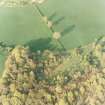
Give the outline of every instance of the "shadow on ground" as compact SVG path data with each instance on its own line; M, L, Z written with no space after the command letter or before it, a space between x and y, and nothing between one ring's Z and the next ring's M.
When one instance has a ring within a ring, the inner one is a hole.
M54 20L53 25L57 25L58 24L65 19L64 17L60 17L55 21Z
M76 25L74 24L72 25L71 25L64 29L61 33L62 36L64 36L71 32L75 29Z
M30 46L28 47L32 50L31 51L35 52L33 51L41 50L42 51L46 49L53 50L54 50L58 47L54 44L53 45L53 40L50 38L39 38L41 39L33 40L32 40L25 44L25 46Z
M74 23L73 25L69 25L69 26L62 30L61 35L64 36L71 32L75 29L76 25ZM53 21L53 25L56 25L63 21L65 18L63 15L62 17L60 17L57 19ZM50 15L48 19L51 21L57 16L57 13L55 11L54 13Z
M55 12L51 14L48 18L48 19L52 21L57 15L57 13Z
M58 24L66 18L64 16L60 17L57 19L53 21L54 18L58 17L57 13L55 12L49 16L48 19L53 22L53 25L57 25Z

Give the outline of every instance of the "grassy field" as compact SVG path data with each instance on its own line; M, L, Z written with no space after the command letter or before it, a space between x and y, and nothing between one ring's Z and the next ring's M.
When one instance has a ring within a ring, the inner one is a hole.
M90 0L86 1L82 0L75 1L77 0L47 0L44 4L40 5L40 8L44 14L49 17L50 20L53 21L54 25L54 30L62 32L62 36L61 40L65 47L68 49L76 47L80 45L84 45L89 43L93 41L96 38L105 33L105 11L103 11L105 8L105 1L103 0ZM32 6L26 6L28 7L18 8L20 7L12 8L0 8L0 41L3 41L8 43L9 44L30 44L31 46L35 45L36 49L41 48L39 49L46 47L48 44L50 40L48 39L50 38L52 34L50 31L41 19L41 18L36 8ZM2 64L3 55L1 53L0 56L0 64ZM35 43L38 42L38 44Z
M49 17L49 19L53 21L54 23L54 28L57 32L58 31L62 32L62 41L65 45L65 47L69 49L72 48L77 47L77 46L86 44L93 41L95 38L105 33L104 29L105 27L105 19L104 21L105 16L105 12L103 11L105 7L105 4L103 0L97 1L99 0L92 0L94 1L87 0L89 1L79 0L78 1L72 0L66 0L68 1L62 0L47 0L44 4L40 5L40 8L45 15ZM21 44L29 42L31 40L35 40L41 38L46 38L50 36L51 36L51 34L49 30L43 22L38 12L35 7L33 7L27 6L29 7L19 8L20 7L12 8L0 8L0 30L1 34L0 35L0 39L1 41L5 41L14 44Z
M54 22L58 20L59 21L58 24L55 25L55 30L60 31L66 30L65 31L62 40L62 41L65 45L66 48L73 48L79 45L83 45L93 41L95 38L102 34L105 34L105 29L104 31L105 25L105 11L103 11L105 8L105 1L103 0L87 0L77 0L79 1L73 0L54 0L48 0L47 2L42 5L41 4L41 8L46 15L49 16L53 15L52 19ZM64 17L63 18L63 19L60 18Z

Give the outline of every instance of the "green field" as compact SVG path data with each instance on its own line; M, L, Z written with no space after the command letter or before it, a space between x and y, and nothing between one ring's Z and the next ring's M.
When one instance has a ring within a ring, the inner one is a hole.
M54 21L62 17L64 17L64 19L55 26L55 30L60 31L61 31L67 28L69 29L68 33L65 34L65 37L62 38L62 42L64 43L67 48L72 48L78 46L80 44L84 45L94 40L94 38L95 38L102 34L105 34L105 29L104 31L105 25L105 11L103 11L105 8L105 1L103 0L69 0L52 0L48 0L48 2L47 2L41 6L42 9L47 16L49 16L54 13L56 13L56 15L53 19ZM72 28L73 24L76 27Z
M42 4L39 6L43 13L47 16L55 23L54 26L54 30L62 32L62 36L61 40L65 47L68 49L76 47L80 45L84 45L89 43L91 42L98 37L105 34L105 10L104 12L105 6L105 1L103 0L78 0L48 0L43 4ZM33 6L25 6L27 7L19 8L20 7L9 8L1 7L0 10L0 41L3 41L9 44L25 44L29 43L36 44L36 42L40 42L36 45L38 46L35 45L36 49L44 47L46 48L46 44L47 46L49 42L48 38L50 38L52 34L51 32L46 25L42 20L39 13L35 7ZM2 62L2 59L4 59L2 54L0 54L0 64L4 64Z

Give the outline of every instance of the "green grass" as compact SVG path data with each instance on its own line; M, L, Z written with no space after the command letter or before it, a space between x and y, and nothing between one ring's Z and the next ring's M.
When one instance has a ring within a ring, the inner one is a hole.
M105 5L104 0L90 0L86 1L82 0L75 1L77 0L45 0L47 1L43 4L39 6L43 13L47 16L55 23L54 26L54 30L62 32L63 38L62 36L61 40L64 46L68 49L72 48L77 47L80 45L84 45L89 43L93 41L96 38L105 33L105 11L102 11L105 9ZM51 38L52 33L51 32L46 25L42 20L39 13L35 7L31 6L25 6L27 7L19 8L20 7L12 8L0 8L0 41L3 41L8 43L9 44L30 44L33 49L34 44L36 44L34 49L36 50L40 49L49 48L48 44L49 42L48 38ZM0 62L2 62L2 58L3 59L6 57L4 55L0 54ZM38 42L37 44L35 43ZM41 44L40 42L41 40ZM1 64L0 67L2 64L0 63Z
M43 24L43 21L42 21L40 16L39 15L38 10L37 12L36 8L30 7L26 7L22 8L16 7L18 8L0 8L0 40L2 41L9 42L11 44L23 44L29 42L31 40L42 38L47 38L52 35L51 34L49 30L45 24Z
M103 0L95 0L91 1L91 0L86 1L82 0L74 1L76 0L66 0L68 1L62 0L46 0L46 1L44 4L40 5L40 8L45 15L46 15L55 23L54 28L55 31L59 31L63 33L62 42L64 43L65 47L69 49L72 48L77 47L77 46L86 44L93 41L95 38L105 33L105 29L104 31L105 26L105 22L104 20L105 16L105 12L103 11L105 8L105 4ZM0 40L10 42L8 43L17 44L21 44L29 42L31 40L42 38L47 38L51 36L51 33L47 27L43 22L38 12L35 7L31 6L25 6L27 7L19 8L20 7L12 8L0 8Z
M63 35L62 39L61 39L64 44L66 48L73 48L78 46L81 45L87 44L91 42L96 38L103 34L105 34L105 10L104 12L105 6L105 1L103 0L47 0L45 3L40 6L42 10L47 16L51 16L53 14L52 20L55 22L56 20L60 20L63 16L64 19L61 19L54 27L55 30L57 31L61 31L66 30Z

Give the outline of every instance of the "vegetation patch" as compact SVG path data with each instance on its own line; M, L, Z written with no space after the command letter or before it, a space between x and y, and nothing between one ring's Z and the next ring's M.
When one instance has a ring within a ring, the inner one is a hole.
M19 46L15 46L10 49L8 51L6 46L5 48L8 52L9 53L6 62L5 60L5 65L3 74L0 80L0 105L104 105L105 103L105 60L104 43L105 41L103 37L102 38L91 44L83 47L79 47L71 50L69 51L61 51L55 52L47 50L41 51L35 51L37 52L30 51L29 47Z

